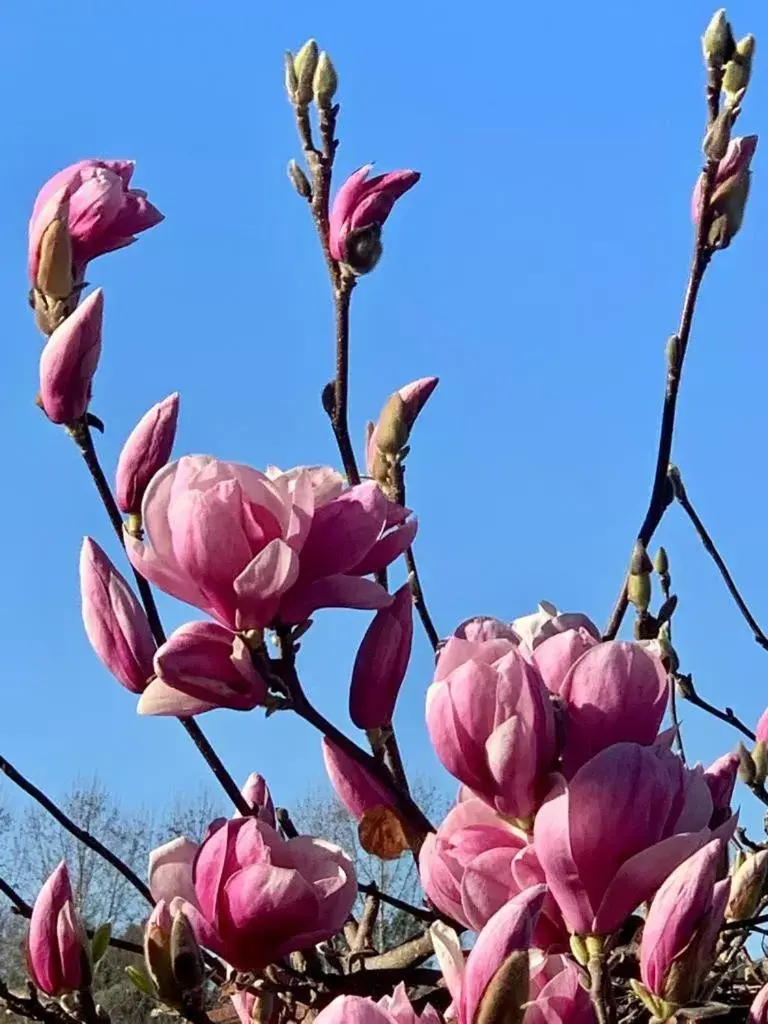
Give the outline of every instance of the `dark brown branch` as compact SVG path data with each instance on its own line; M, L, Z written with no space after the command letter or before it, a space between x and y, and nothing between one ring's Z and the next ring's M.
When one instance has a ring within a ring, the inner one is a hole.
M712 216L710 201L714 190L718 161L709 159L703 172L701 195L701 212L695 234L693 256L676 337L676 352L673 359L668 357L667 373L654 477L647 510L637 537L646 549L672 499L667 475L672 449L677 403L684 361L690 339L696 304L703 278L713 253L708 243L708 239ZM604 634L604 639L614 639L619 631L628 605L626 577ZM722 71L714 71L710 73L707 89L708 125L713 122L718 113Z
M29 996L25 997L12 993L6 983L0 979L0 1003L4 1003L8 1011L26 1019L39 1021L43 1024L61 1024L65 1022L72 1024L76 1020L57 1004L45 1006L41 1003L33 986L29 985Z
M405 552L404 558L411 581L413 596L413 602L422 623L425 632L434 651L437 652L441 640L429 612L424 595L412 547Z
M756 739L755 733L738 718L730 707L721 710L701 697L693 686L692 678L688 675L682 676L675 676L675 681L679 688L678 693L687 701L740 731L752 741Z
M0 771L39 804L67 831L82 843L100 856L111 865L153 906L154 901L148 888L128 865L87 831L81 828L70 818L47 796L20 773L5 759L0 756Z
M121 545L125 546L123 519L97 455L89 425L83 420L69 431L82 455L86 466L93 480L111 523ZM199 725L191 717L179 720L234 805L241 814L247 815L252 812L235 782L216 753ZM166 638L152 590L147 580L134 569L133 574L153 635L158 646L162 645Z
M690 501L679 473L676 469L672 469L669 474L675 498L688 516L702 543L717 567L724 581L729 592L743 617L752 631L755 641L764 649L768 650L768 638L762 630L743 599L724 561Z
M380 900L378 890L375 889L367 895L354 942L351 948L351 953L359 953L364 950L371 948L373 932L380 908Z

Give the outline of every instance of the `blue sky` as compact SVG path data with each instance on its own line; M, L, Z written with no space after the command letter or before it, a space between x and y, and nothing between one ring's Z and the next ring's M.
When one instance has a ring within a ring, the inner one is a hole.
M285 162L300 153L282 83L282 52L314 34L335 59L341 80L340 174L374 159L380 169L408 166L422 170L423 180L399 205L385 229L385 258L354 296L350 418L357 438L394 388L426 373L442 379L414 434L408 466L409 502L421 518L417 554L433 616L443 634L472 613L514 618L543 598L606 621L647 497L655 455L665 340L677 323L690 253L689 194L699 166L704 86L698 38L712 11L709 3L624 5L595 0L530 7L498 3L366 5L282 3L134 0L129 10L95 0L60 6L47 0L16 0L3 6L1 60L4 224L0 240L0 292L6 323L0 376L6 488L0 516L4 545L0 614L5 627L1 752L54 794L93 769L128 803L161 803L206 781L206 768L175 721L138 719L133 700L100 668L80 623L77 559L81 537L90 532L117 557L107 524L72 444L33 407L40 340L26 305L26 222L36 190L51 173L84 156L135 157L136 177L168 219L130 249L95 262L88 278L105 289L105 344L92 407L108 424L100 449L110 470L126 435L146 408L175 389L183 396L177 452L206 452L259 465L335 462L335 449L318 393L332 372L332 327L327 280L305 208L286 181ZM768 435L765 254L768 196L759 148L746 224L730 251L717 257L705 284L685 375L675 455L694 501L753 607L768 629L765 439ZM732 704L752 723L768 702L768 656L754 644L680 512L672 508L662 531L680 601L674 635L683 666L710 700ZM318 738L292 717L222 712L200 719L235 776L261 770L283 803L305 794L321 773ZM343 724L349 673L366 615L324 613L305 641L300 669L317 704ZM397 718L401 742L412 774L441 777L424 738L423 701L430 674L430 651L420 634ZM766 10L744 0L728 8L737 32L758 35L757 67L741 123L743 132L759 132L768 111L768 85L758 44L768 29ZM683 718L690 753L708 761L734 744L733 733L688 707ZM171 601L162 603L168 627L197 616Z

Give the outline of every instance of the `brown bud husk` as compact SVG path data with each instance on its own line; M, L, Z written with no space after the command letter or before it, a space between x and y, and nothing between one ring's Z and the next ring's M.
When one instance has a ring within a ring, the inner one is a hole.
M649 573L653 570L653 565L647 553L645 545L638 539L634 547L630 563L630 573L634 575L640 575Z
M187 1003L194 1002L201 995L205 976L204 964L201 951L191 924L183 911L174 915L170 938L170 961L174 980L183 994Z
M726 106L720 112L715 120L708 129L703 142L703 153L710 160L721 160L726 154L730 140L734 113L733 108Z
M397 814L390 808L382 806L366 810L358 826L358 834L361 845L366 852L376 856L383 860L391 860L399 858L403 852L409 848L409 842L402 824Z
M171 942L170 934L165 931L155 924L149 924L145 931L144 942L144 955L147 972L159 998L170 1005L178 1006L181 1002L182 992L177 984L172 971L170 950Z
M491 979L480 1001L475 1018L475 1024L520 1024L523 1018L529 993L529 955L527 950L519 950L511 953Z
M290 180L299 196L305 199L310 200L312 196L312 190L307 176L295 160L290 160L288 164L287 171Z
M768 875L768 850L747 855L742 864L737 868L732 877L730 895L726 909L725 916L727 921L743 920L753 917L760 902Z
M760 740L756 742L751 754L755 772L753 783L759 786L764 784L768 775L768 751L764 741Z
M739 757L739 764L738 773L739 779L747 785L751 785L755 782L756 774L755 763L750 752L746 748L743 743L739 743L737 750Z
M742 225L747 199L749 194L751 175L749 170L743 169L718 186L712 197L713 218L709 233L708 242L713 248L726 249Z

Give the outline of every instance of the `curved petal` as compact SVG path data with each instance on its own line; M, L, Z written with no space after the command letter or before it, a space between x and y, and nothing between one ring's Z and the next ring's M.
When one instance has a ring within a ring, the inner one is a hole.
M308 584L299 583L280 601L279 614L282 623L293 624L303 622L315 611L322 608L351 608L365 610L377 610L388 606L392 600L391 595L375 581L353 576L337 575L327 577Z
M274 618L281 597L295 582L299 573L299 559L293 548L281 539L275 539L268 544L246 567L234 581L234 590L237 597L237 628L264 628Z
M155 849L150 852L148 873L149 887L153 897L157 901L163 900L170 904L173 899L178 897L193 905L198 905L193 882L192 871L194 861L199 849L199 845L184 837L179 837Z

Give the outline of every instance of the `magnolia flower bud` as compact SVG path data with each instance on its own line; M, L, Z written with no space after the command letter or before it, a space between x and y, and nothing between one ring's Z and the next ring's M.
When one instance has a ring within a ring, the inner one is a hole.
M730 896L726 907L725 918L729 921L750 919L755 914L762 895L768 873L768 849L748 855L734 873L731 882Z
M755 773L753 781L755 785L762 786L765 782L768 775L768 750L764 741L758 740L755 745L752 751L752 761L754 765Z
M737 750L739 758L739 764L738 775L740 780L746 785L752 785L755 781L756 774L755 765L752 756L743 743L739 743Z
M653 567L659 576L666 576L669 572L669 565L667 553L664 547L660 547L655 556L653 563Z
M748 86L751 74L751 68L755 44L754 36L748 35L738 41L733 54L725 66L722 86L728 101L732 103L737 101L738 94Z
M319 56L313 79L313 89L315 101L319 108L329 108L338 87L338 77L334 66L327 53L323 51Z
M305 199L311 199L312 191L309 181L306 175L294 159L288 162L287 172L290 180L299 196Z
M730 24L728 22L725 9L720 9L713 16L702 38L702 46L704 57L708 67L715 69L721 68L725 62L731 58L735 45Z
M301 48L293 59L293 69L296 81L296 85L293 97L296 104L300 106L308 104L313 99L313 81L318 62L318 48L315 40L309 39Z

